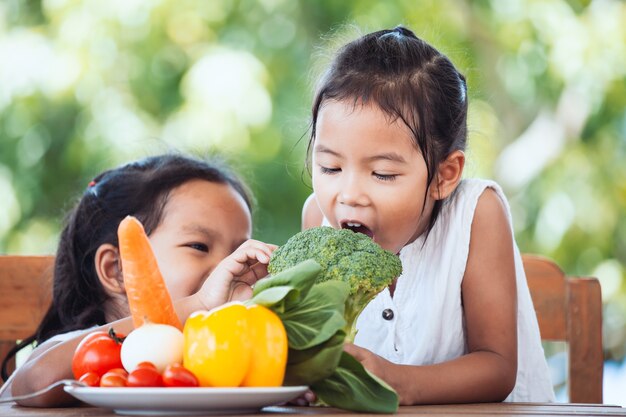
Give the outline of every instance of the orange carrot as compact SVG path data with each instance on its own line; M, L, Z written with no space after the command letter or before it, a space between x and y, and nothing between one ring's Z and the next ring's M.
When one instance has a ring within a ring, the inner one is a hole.
M153 253L149 240L141 223L134 216L127 216L120 224L118 228L118 238L124 284L133 321L134 327L137 328L147 321L152 323L172 325L182 330L182 325L176 313L170 296Z

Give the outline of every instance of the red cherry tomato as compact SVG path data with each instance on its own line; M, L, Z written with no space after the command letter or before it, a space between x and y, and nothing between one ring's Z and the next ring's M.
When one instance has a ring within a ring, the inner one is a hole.
M128 387L159 387L163 386L162 378L158 371L149 367L138 367L129 374L128 379Z
M195 387L199 386L199 382L196 376L192 372L185 368L180 364L175 363L167 366L163 373L163 384L167 387Z
M117 374L127 378L129 374L128 373L125 369L121 368L114 368L109 370L108 369L107 373Z
M136 367L135 369L144 368L148 368L157 371L157 369L155 365L152 362L146 361L142 362L140 362Z
M84 374L79 378L79 382L81 382L91 387L98 387L100 382L100 376L93 372L88 372Z
M123 368L120 357L121 344L123 339L123 335L115 335L112 328L108 333L103 331L99 331L89 334L81 341L77 347L72 360L72 370L75 378L78 379L87 372L93 372L100 377L112 368Z
M100 387L127 387L127 380L128 380L127 376L117 371L110 372L105 372L100 379Z

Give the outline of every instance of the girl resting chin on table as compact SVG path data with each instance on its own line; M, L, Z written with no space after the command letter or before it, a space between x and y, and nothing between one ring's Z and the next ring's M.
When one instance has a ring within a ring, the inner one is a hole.
M40 390L59 380L73 378L71 364L74 351L81 340L92 331L113 327L117 333L128 334L133 328L124 287L118 245L117 229L121 221L128 215L136 217L144 226L176 311L182 322L194 311L210 309L231 300L248 299L252 294L251 285L267 274L267 264L275 246L251 239L251 198L244 184L222 164L206 162L178 155L162 155L142 159L102 173L91 182L68 217L59 242L54 268L53 300L51 306L34 335L21 342L3 361L2 372L6 381L6 362L21 348L35 341L37 346L28 359L3 386L0 395L24 395ZM19 405L45 407L67 405L77 402L59 387L35 399L19 401Z

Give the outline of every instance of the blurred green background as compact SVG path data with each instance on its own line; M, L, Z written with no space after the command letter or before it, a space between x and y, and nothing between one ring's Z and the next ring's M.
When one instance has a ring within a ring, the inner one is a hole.
M310 191L310 179L303 165L313 84L335 43L356 37L355 26L364 32L405 24L448 56L467 77L470 95L468 164L465 175L493 178L503 185L512 206L517 240L521 250L553 257L569 275L595 275L601 280L604 304L604 341L607 363L605 401L611 401L607 388L626 392L626 322L626 8L624 1L599 0L361 1L105 0L0 0L0 253L37 254L54 252L63 216L94 175L102 170L142 156L173 150L199 154L224 153L251 186L257 198L254 237L279 244L299 230L301 205ZM552 361L555 383L562 386L564 359L557 353Z

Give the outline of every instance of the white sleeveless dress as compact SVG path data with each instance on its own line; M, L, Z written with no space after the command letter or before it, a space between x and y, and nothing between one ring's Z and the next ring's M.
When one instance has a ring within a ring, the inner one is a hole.
M451 360L467 353L464 319L461 297L461 286L468 257L472 222L478 199L487 187L494 189L506 206L509 221L512 225L508 203L500 187L492 181L465 178L460 184L457 191L445 204L425 244L423 236L401 249L400 256L403 266L403 273L398 279L393 298L387 288L368 304L357 320L358 332L354 344L368 349L394 363L412 365L429 365ZM546 402L555 400L551 381L541 342L537 320L530 295L519 250L514 242L514 249L518 302L518 365L516 385L505 401L518 402ZM383 318L383 310L393 310L393 317L390 321Z

